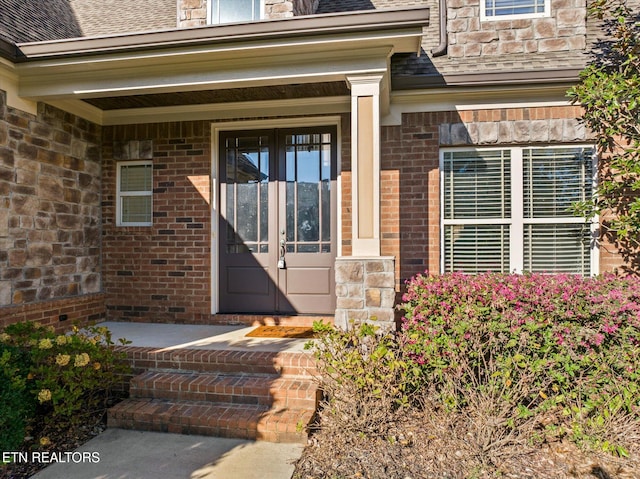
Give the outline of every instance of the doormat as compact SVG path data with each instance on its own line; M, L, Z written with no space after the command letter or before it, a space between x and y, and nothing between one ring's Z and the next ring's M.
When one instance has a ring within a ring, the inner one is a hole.
M305 339L316 337L312 327L279 326L260 326L245 335L246 337L269 338Z

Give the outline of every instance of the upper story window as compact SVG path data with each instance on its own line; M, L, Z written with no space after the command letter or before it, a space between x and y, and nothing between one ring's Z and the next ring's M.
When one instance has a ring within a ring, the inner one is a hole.
M208 7L208 13L209 23L214 24L229 23L259 20L262 16L262 0L212 0L207 3Z
M481 5L481 20L520 18L531 18L548 16L550 9L550 0L482 0Z

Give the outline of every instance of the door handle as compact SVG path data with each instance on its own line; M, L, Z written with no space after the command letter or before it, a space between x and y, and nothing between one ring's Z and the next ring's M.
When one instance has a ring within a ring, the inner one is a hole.
M285 255L286 253L286 241L283 237L280 241L280 256L277 265L278 269L286 269ZM282 232L283 236L285 234L284 229Z

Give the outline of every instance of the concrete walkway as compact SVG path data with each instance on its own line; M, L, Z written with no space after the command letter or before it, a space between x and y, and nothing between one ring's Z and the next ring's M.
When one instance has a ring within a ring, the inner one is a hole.
M78 449L79 453L86 452L84 462L81 454L74 454L68 463L52 464L32 477L36 479L246 479L290 479L294 470L293 462L301 456L303 446L296 444L279 444L232 439L113 429L109 429Z
M113 429L109 429L78 449L78 453L86 453L82 462L82 454L70 455L71 460L65 463L52 464L32 477L38 479L289 479L295 470L293 464L302 454L303 446L299 444L280 444L258 441ZM126 338L132 342L131 346L151 347L166 350L186 348L195 349L225 349L250 351L301 352L306 341L301 339L282 339L248 338L244 336L254 327L105 322L98 325L107 327L111 330L113 339ZM80 459L80 463L74 463L74 459Z

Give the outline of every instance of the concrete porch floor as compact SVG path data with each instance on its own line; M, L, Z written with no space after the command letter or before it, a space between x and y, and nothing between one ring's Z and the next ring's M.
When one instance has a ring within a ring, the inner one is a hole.
M277 352L304 352L304 344L310 340L306 339L252 338L245 335L256 328L254 326L220 325L200 325L145 323L105 321L97 325L107 327L111 332L115 343L120 337L131 341L130 346L157 348L161 351L168 351L180 349L229 350Z

